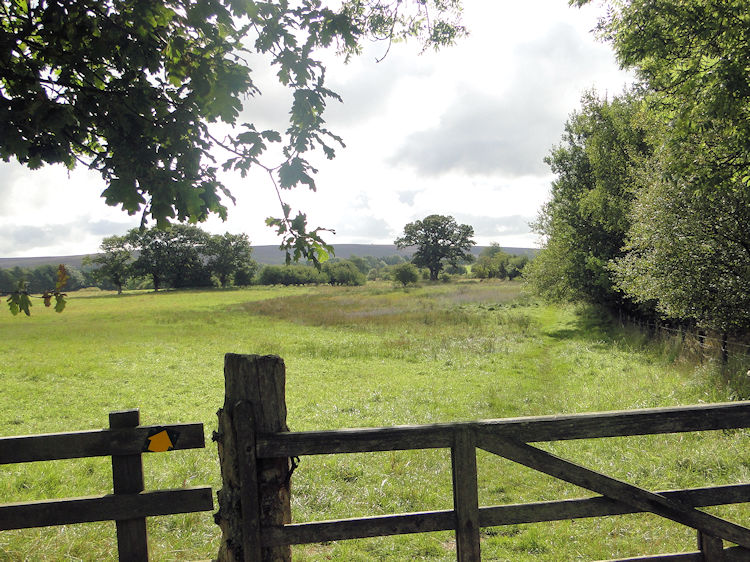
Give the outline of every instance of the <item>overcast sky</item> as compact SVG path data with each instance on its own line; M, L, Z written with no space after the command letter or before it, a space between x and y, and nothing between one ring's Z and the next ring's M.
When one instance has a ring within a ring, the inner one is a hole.
M348 64L327 55L329 86L343 96L344 104L330 104L326 118L331 129L344 137L347 147L331 162L318 155L317 194L300 189L285 194L290 204L307 212L310 225L336 230L325 238L328 242L390 244L401 233L405 224L434 213L450 215L474 227L477 243L527 247L539 245L528 225L548 197L552 177L542 159L560 139L567 116L579 107L580 96L589 88L612 95L620 93L631 77L619 69L609 46L597 41L591 32L604 8L596 4L582 9L568 7L567 0L525 0L521 2L465 0L464 21L472 34L453 48L418 55L418 45L394 45L383 62L376 62L387 50L383 43L370 44L363 55ZM99 195L105 187L98 175L79 168L69 173L59 166L30 171L13 162L0 164L0 258L95 253L103 236L124 233L140 220L105 204ZM247 232L253 244L278 244L275 233L263 224L266 217L281 213L271 184L260 174L244 179L229 175L223 177L238 201L229 208L229 220L210 219L203 227L212 232ZM273 73L260 66L252 73L266 95L248 102L242 119L284 130L289 104L289 94L273 85Z

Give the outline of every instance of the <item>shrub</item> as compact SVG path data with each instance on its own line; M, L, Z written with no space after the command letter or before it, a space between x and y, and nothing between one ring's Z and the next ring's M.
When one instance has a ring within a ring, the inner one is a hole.
M263 268L260 273L259 280L259 284L264 285L274 285L279 284L287 286L292 285L318 284L328 282L328 276L311 266L297 265L282 266L270 265Z
M412 263L403 263L393 267L392 270L393 279L401 283L404 287L408 285L417 283L419 279L419 271Z
M328 276L330 285L345 285L352 286L363 285L367 279L355 263L348 260L341 260L343 261L327 262L323 265L323 272Z

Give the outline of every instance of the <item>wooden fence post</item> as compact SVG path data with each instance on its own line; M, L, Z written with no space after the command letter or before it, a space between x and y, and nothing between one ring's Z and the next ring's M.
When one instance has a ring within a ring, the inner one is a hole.
M702 554L705 562L720 562L724 560L723 543L722 539L716 538L698 531L697 536L698 547Z
M454 508L456 520L456 536L457 562L477 562L481 561L480 546L476 451L474 434L467 426L454 431L454 443L451 449L454 503Z
M146 526L146 521L144 517L135 519L117 520L116 526L119 560L140 562L148 560L148 546ZM134 454L130 455L112 455L113 494L125 494L138 493L144 491L144 480L141 454ZM129 410L109 413L110 429L121 429L139 426L139 409Z
M222 530L222 538L217 559L221 562L258 562L262 561L291 562L291 550L290 546L260 548L260 528L264 526L278 526L291 522L290 492L290 464L288 458L257 459L255 449L255 433L273 433L287 431L285 395L285 368L283 360L276 356L226 354L224 370L225 378L225 400L223 408L218 411L219 429L215 437L217 441L223 486L217 493L219 510L215 515L215 520Z

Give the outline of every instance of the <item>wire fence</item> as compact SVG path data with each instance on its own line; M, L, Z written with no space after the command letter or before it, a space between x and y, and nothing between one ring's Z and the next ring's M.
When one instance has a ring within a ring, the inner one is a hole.
M646 329L652 332L657 333L662 337L679 337L681 342L698 351L703 358L712 358L719 355L725 363L730 359L745 360L750 359L750 344L745 340L726 337L701 330L694 326L681 326L675 327L653 321L631 316L626 314L620 314L620 321L623 326L627 323L642 329Z

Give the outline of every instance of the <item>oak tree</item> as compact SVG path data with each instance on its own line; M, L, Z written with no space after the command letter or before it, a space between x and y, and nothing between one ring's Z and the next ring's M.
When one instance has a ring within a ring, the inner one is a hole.
M458 224L453 217L434 214L417 221L405 225L403 236L395 240L397 248L404 248L416 246L416 251L412 259L412 263L419 267L426 267L430 273L430 279L436 281L446 262L457 267L459 261L471 262L474 258L470 252L472 246L477 243L471 238L475 235L472 226L464 224Z

